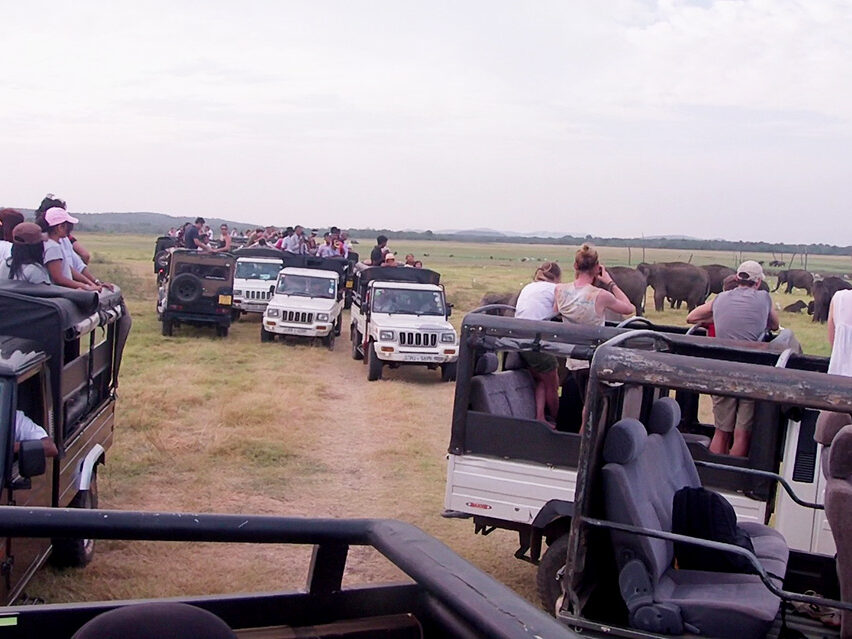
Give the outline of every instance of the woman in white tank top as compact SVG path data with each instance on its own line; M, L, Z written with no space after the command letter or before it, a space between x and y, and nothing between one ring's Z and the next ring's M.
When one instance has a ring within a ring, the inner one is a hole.
M852 376L852 290L842 290L835 293L831 300L828 319L828 335L832 348L831 357L828 372L834 374Z

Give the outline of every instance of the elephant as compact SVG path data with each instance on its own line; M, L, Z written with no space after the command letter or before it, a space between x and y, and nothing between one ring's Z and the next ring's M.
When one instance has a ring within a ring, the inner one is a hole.
M676 300L682 300L686 301L689 312L705 301L709 292L709 277L706 271L694 265L680 262L650 264L640 263L636 269L646 275L648 283L654 290L655 310L660 313L663 309L666 297Z
M723 284L723 291L727 291L736 288L737 285L736 280L736 275L729 275L724 279ZM761 280L761 282L758 289L763 291L770 292L769 286L765 280Z
M607 267L607 271L618 286L625 294L636 310L636 315L640 316L644 315L645 297L648 284L646 275L641 271L629 267L617 266ZM606 288L596 280L595 285L601 288Z
M804 288L809 295L813 295L814 276L808 271L801 269L791 269L778 272L778 282L773 292L778 290L781 284L787 283L785 293L790 294L794 288Z
M503 305L516 306L517 301L520 291L513 293L486 293L481 299L478 306L480 307L488 305L503 304ZM514 312L508 309L492 309L484 312L485 314L514 317Z
M808 304L801 300L797 300L797 301L789 305L785 306L782 310L789 313L800 313L804 309L808 307Z
M711 264L709 265L703 265L700 267L707 272L709 279L709 292L712 294L717 294L723 291L723 284L726 277L736 274L735 270L726 266L718 264Z
M839 277L832 276L813 282L813 316L812 321L825 323L828 318L830 303L833 296L838 290L852 289L852 285Z

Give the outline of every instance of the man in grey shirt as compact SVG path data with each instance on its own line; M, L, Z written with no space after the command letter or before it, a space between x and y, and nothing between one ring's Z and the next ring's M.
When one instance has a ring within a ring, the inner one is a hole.
M716 337L745 341L760 341L767 329L775 330L780 326L769 292L759 290L764 275L761 265L754 261L749 260L742 263L737 270L733 289L721 293L714 299L694 309L687 317L687 323L696 324L712 322L715 328ZM712 396L716 430L709 450L716 454L728 454L738 456L747 456L750 448L751 432L754 419L754 404L752 400Z

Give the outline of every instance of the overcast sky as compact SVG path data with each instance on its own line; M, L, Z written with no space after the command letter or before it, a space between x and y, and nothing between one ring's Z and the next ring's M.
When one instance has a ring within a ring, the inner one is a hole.
M0 2L2 41L0 69L0 204L34 207L48 190L67 199L72 212L155 211L190 217L200 214L271 223L437 229L486 227L524 232L546 230L621 236L675 234L736 239L849 244L852 179L852 3L831 0L507 2L496 1L278 2Z

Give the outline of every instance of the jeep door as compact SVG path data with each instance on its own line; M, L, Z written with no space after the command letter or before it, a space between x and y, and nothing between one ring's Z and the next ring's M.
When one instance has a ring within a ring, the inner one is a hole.
M17 380L6 380L5 389L0 392L2 396L2 434L3 452L4 504L28 507L48 507L52 505L53 462L47 459L44 474L27 478L20 475L17 457L14 453L16 410L20 410L37 424L43 427L55 442L52 430L52 420L48 418L48 401L45 393L46 367L42 364L18 376ZM50 540L38 538L7 538L2 541L4 550L0 572L0 589L4 602L11 603L17 598L31 577L46 559L50 549Z

